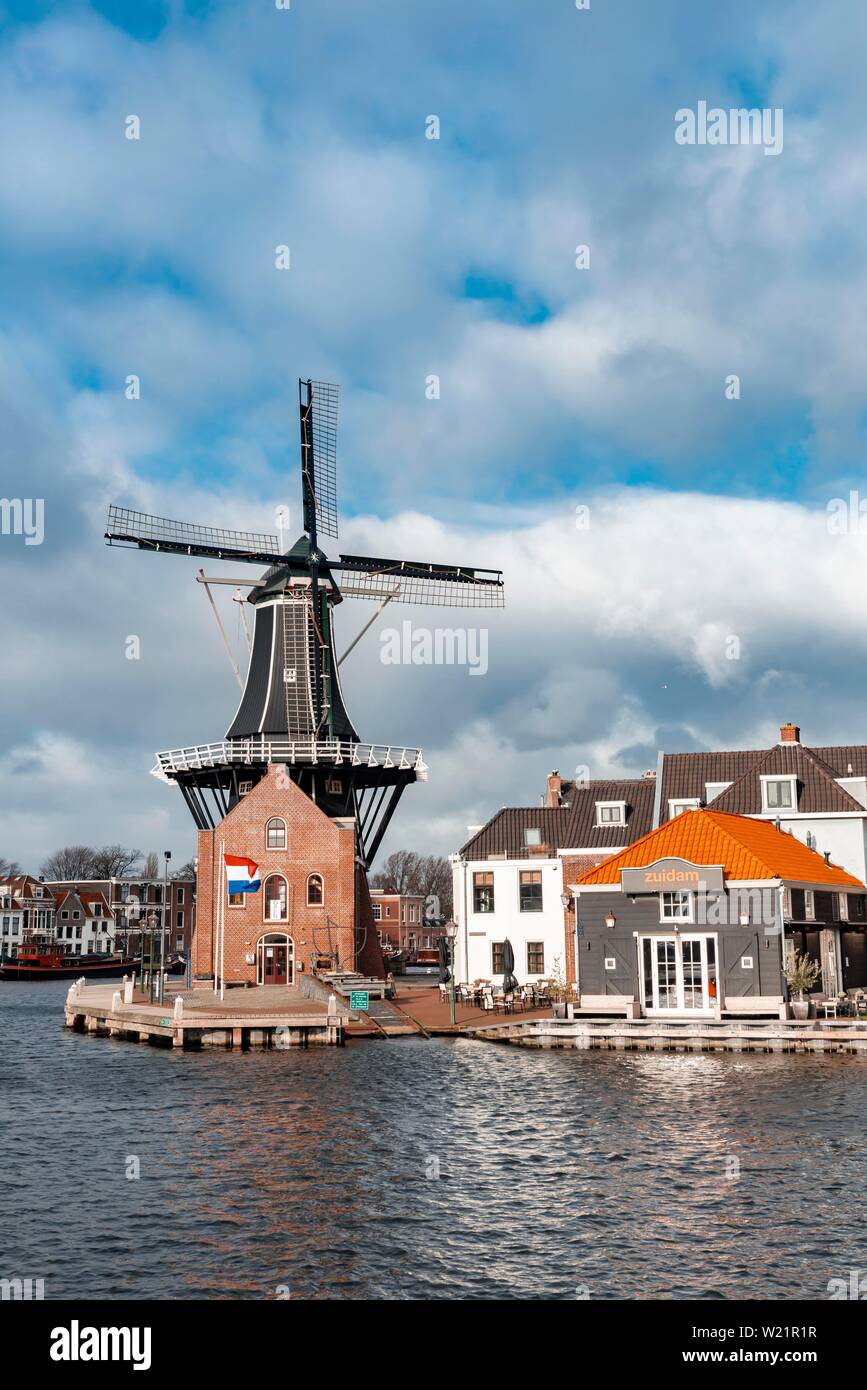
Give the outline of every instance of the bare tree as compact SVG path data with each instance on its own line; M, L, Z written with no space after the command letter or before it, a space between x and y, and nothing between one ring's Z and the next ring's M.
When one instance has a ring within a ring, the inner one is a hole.
M439 915L449 918L453 912L452 891L452 871L448 860L441 856L419 856L415 852L402 850L393 853L386 859L381 870L373 876L371 885L392 893L417 894L425 898L434 897L439 901Z
M445 857L430 855L419 859L416 868L414 891L422 895L426 901L432 898L436 899L440 910L432 914L450 918L453 911L453 886L451 865Z
M57 850L46 859L41 866L40 873L45 879L66 881L91 878L95 876L93 872L94 852L90 846L74 845Z
M372 878L372 885L391 893L405 894L415 891L413 886L418 857L414 852L401 850L393 853L385 860L381 870Z
M172 877L176 879L191 880L196 878L196 868L193 861L189 860L173 873Z
M148 880L156 880L159 876L159 860L156 851L150 851L147 856L140 872L143 879Z
M92 851L92 871L89 877L98 878L122 877L130 872L141 860L141 852L137 849L129 849L115 843Z
M0 855L0 880L5 881L21 876L23 872L17 862L9 860Z

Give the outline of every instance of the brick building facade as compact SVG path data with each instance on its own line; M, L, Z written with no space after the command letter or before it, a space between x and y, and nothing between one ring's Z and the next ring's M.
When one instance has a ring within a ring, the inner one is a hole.
M411 951L434 946L438 937L443 933L441 923L431 924L425 921L424 911L425 899L421 894L390 893L383 889L375 888L371 890L372 909L381 944L396 949Z
M362 969L365 973L384 974L366 877L355 856L355 819L327 816L298 786L283 775L282 765L275 765L229 812L216 829L199 831L197 918L193 954L194 981L203 986L214 979L219 930L220 847L230 855L245 856L257 863L261 889L228 900L225 909L225 985L292 983L315 968Z

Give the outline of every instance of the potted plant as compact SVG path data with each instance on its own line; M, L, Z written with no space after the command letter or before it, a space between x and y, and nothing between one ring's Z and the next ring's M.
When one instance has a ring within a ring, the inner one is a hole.
M565 1019L567 1015L567 1004L573 997L571 986L566 980L561 957L557 955L554 959L552 967L551 982L549 986L549 995L552 1002L552 1014L554 1018Z
M796 951L789 966L785 969L785 975L791 994L796 994L798 998L791 1003L792 1014L795 1019L805 1020L810 1017L811 1003L804 996L815 985L821 974L821 966L805 954L800 954Z

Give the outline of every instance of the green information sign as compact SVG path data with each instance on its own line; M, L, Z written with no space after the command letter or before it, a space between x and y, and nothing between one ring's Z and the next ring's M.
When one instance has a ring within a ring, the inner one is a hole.
M354 1011L365 1011L369 1009L369 1000L370 996L368 991L351 991L350 996L350 1009Z

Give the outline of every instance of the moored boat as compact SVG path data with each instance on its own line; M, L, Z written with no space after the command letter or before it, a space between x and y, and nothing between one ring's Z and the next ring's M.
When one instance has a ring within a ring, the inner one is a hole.
M39 929L30 931L22 942L16 956L0 958L0 979L30 980L120 975L132 971L132 962L117 953L78 955L68 953L62 943L47 931Z

